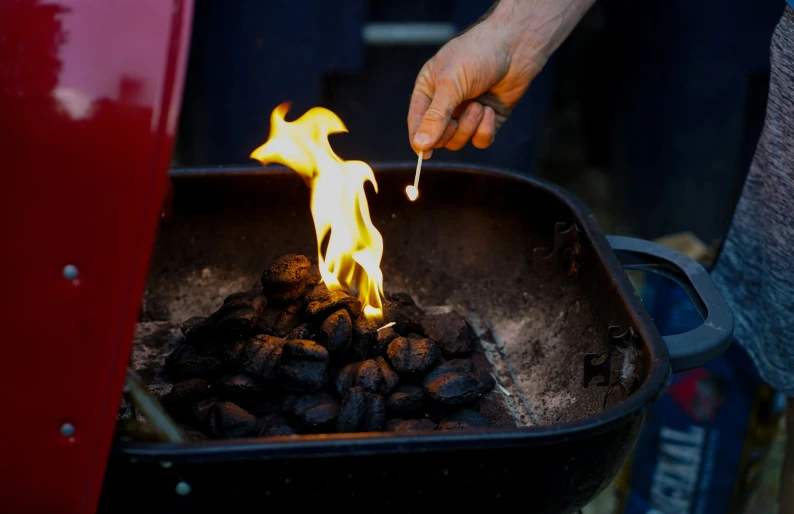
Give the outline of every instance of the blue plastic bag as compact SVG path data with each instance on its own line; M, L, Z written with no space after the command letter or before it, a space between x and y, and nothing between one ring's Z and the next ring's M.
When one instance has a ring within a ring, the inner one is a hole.
M703 367L674 375L663 397L647 414L644 427L629 461L618 478L619 514L731 514L740 512L753 488L760 464L774 437L785 400L761 380L750 358L739 345L734 343L721 357ZM683 290L667 279L649 274L641 292L643 302L663 335L682 333L699 325L701 320Z

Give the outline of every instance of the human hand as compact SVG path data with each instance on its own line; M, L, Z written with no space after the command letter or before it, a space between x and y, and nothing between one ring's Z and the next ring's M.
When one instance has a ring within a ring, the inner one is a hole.
M521 0L501 0L490 14L469 30L447 43L422 68L417 77L409 106L408 121L409 140L415 152L423 151L425 160L431 156L433 148L461 149L470 141L475 147L483 149L491 145L497 132L509 117L513 108L552 54L595 0L540 0L532 2Z

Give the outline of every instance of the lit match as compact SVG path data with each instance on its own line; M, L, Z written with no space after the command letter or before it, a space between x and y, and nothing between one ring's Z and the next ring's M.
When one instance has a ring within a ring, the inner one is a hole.
M423 151L419 150L418 159L415 175L415 180L413 185L408 185L405 190L409 200L414 201L418 198L419 192L418 188L421 169L423 158Z

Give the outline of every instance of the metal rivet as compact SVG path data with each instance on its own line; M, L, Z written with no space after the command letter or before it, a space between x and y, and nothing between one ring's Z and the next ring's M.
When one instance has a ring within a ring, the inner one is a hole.
M60 428L60 434L65 437L72 437L75 433L76 429L75 428L72 424L68 423L64 423Z
M182 481L177 484L175 489L177 494L181 496L185 496L191 493L191 486L186 482Z
M63 267L63 277L68 280L75 280L79 274L79 269L75 266L70 264Z

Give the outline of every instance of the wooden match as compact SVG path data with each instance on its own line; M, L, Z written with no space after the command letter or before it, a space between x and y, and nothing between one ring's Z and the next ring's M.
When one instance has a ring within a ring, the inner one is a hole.
M415 201L419 194L418 187L421 170L422 163L423 159L423 151L420 151L418 155L418 160L416 168L414 184L406 187L406 193L408 197L411 201Z

